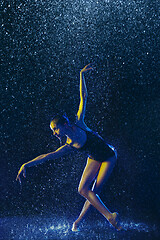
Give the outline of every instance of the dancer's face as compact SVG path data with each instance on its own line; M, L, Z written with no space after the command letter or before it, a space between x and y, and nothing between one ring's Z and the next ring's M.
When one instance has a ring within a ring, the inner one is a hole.
M50 125L51 130L53 131L53 135L57 137L58 138L60 138L64 136L65 134L64 130L65 130L63 125L59 124L57 124L52 121Z

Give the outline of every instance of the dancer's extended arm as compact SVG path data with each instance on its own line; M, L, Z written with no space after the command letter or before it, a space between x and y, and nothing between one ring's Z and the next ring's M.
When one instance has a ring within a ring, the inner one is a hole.
M26 177L26 167L29 167L37 165L42 163L48 160L53 160L61 157L66 154L70 153L70 152L74 150L68 145L66 144L62 146L55 151L53 152L41 155L26 163L22 165L20 169L16 178L17 181L18 179L21 184L21 182L20 176L23 172L23 176Z
M80 72L80 101L79 108L77 114L77 120L80 121L84 121L85 113L87 98L87 89L84 76L84 73L89 70L93 69L90 64L86 65Z

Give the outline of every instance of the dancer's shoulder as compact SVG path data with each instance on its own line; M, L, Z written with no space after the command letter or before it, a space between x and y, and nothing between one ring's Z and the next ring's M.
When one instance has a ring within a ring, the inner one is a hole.
M84 121L80 120L77 120L75 124L77 126L86 131L91 131L91 129L86 125Z

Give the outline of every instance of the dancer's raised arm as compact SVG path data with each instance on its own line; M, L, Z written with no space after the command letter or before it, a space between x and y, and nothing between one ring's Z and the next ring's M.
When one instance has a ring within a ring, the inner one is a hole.
M80 121L84 121L85 113L87 98L87 89L84 76L84 73L89 70L94 69L91 66L91 64L89 64L85 66L80 72L80 101L79 108L77 114L77 120Z

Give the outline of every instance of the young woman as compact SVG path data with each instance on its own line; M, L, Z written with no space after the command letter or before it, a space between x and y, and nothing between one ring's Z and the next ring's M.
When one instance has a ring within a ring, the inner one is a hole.
M111 213L98 196L104 183L109 177L116 162L117 157L116 152L113 147L105 143L105 141L96 133L86 126L84 122L85 112L87 97L87 90L84 77L84 73L88 71L93 69L91 65L87 64L80 72L80 100L79 109L77 113L77 120L75 124L71 124L67 118L63 116L57 116L52 119L50 123L50 127L56 137L60 139L64 136L68 137L67 138L66 143L55 151L53 152L41 155L30 161L22 165L19 171L16 179L21 183L21 173L25 178L26 174L26 168L42 163L48 160L53 160L63 156L64 155L69 153L74 150L85 151L88 155L87 162L79 184L78 192L86 199L86 201L80 214L77 220L73 224L72 231L79 231L78 226L84 216L92 204L118 231L122 229L119 221L118 212ZM90 184L94 181L92 189L90 189Z

